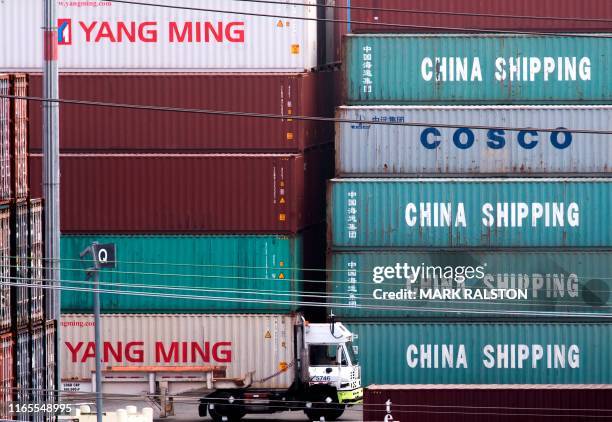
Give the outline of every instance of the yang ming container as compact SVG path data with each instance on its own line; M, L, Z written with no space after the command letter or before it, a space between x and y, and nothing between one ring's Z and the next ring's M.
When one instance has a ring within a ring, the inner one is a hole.
M3 96L0 100L0 201L8 201L11 197L11 168L10 139L11 133L10 126L11 122L10 111L10 99ZM0 95L6 96L10 94L10 76L7 74L0 74Z
M538 249L526 251L429 251L393 250L332 252L328 259L328 287L334 314L343 319L397 319L442 317L447 320L453 318L562 318L609 313L612 302L612 283L608 276L612 273L612 251L555 251ZM459 297L447 298L443 295L456 290Z
M243 376L250 371L254 371L254 379L260 380L278 372L279 363L291 363L294 352L294 332L295 316L279 314L265 315L244 315L240 314L224 315L209 314L187 315L159 315L151 314L113 315L103 314L101 318L103 349L109 351L107 366L175 366L179 365L200 366L205 365L226 366L226 376L230 378ZM94 346L94 315L63 314L61 321L62 342L61 353L61 377L63 381L78 380L91 380L95 362L90 352ZM287 388L293 383L294 371L286 371L255 385L264 388Z
M348 35L345 39L345 83L346 105L404 104L527 104L610 103L612 99L612 87L609 82L609 75L612 69L612 47L607 34L596 37L505 35Z
M170 312L174 313L203 312L283 312L297 309L296 301L301 300L303 253L313 254L317 247L322 251L323 245L304 245L303 236L121 236L90 235L86 236L69 236L63 235L61 239L61 254L66 260L62 268L62 276L72 288L83 288L88 286L76 282L84 279L89 262L70 261L95 240L101 243L115 243L117 252L118 272L100 272L101 288L107 292L129 292L133 294L107 293L100 295L102 312ZM90 312L93 305L93 295L82 291L66 290L62 292L62 312ZM183 298L186 295L202 297L198 299ZM136 291L147 295L134 295Z
M368 386L364 393L364 411L363 420L372 421L397 420L421 420L429 422L489 422L493 419L497 422L540 422L544 420L583 420L612 419L611 387L587 384L571 385L428 385L374 385ZM439 411L431 409L444 409Z
M27 169L28 159L28 109L27 100L12 98L10 101L10 153L11 173L10 178L12 185L12 194L16 199L21 200L27 198L28 194L28 173ZM22 74L11 75L11 96L24 97L28 95L28 75Z
M456 31L465 32L477 32L477 30L490 30L498 32L515 31L554 32L612 32L612 12L608 0L589 0L580 4L573 0L499 1L463 0L459 2L451 0L416 0L407 5L404 0L335 0L336 10L336 19L351 22L336 25L346 32L419 32L423 33Z
M354 342L361 367L363 385L378 384L590 384L607 385L612 384L612 371L610 357L612 350L612 325L607 323L408 323L367 322L347 324L348 329L359 336Z
M11 282L17 285L12 288L16 319L14 321L15 326L20 328L27 326L30 322L31 313L30 302L29 256L28 249L29 224L28 205L28 201L22 201L12 204L11 209Z
M45 359L46 363L45 380L46 403L55 403L55 395L54 393L57 388L56 385L56 370L57 366L56 353L56 322L53 320L48 320L45 324ZM51 418L48 422L52 422Z
M13 403L14 361L15 356L14 353L14 338L12 333L8 333L0 335L0 418L5 418L10 419L12 415L10 411L10 404Z
M269 118L242 117L195 113L183 113L67 105L61 107L60 120L61 148L63 152L222 152L299 152L309 146L329 142L333 136L333 123ZM316 72L312 73L236 74L98 74L60 74L60 97L66 99L193 109L280 115L333 117L333 83L339 72ZM31 137L30 152L42 152L42 108L39 102L29 102ZM31 96L42 96L42 75L30 75Z
M228 2L224 0L207 1L204 6L200 0L187 0L175 1L155 0L149 3L182 6L183 10L166 7L145 7L141 5L98 1L77 5L66 3L57 5L58 43L58 67L63 70L76 71L148 71L152 72L185 71L266 71L281 70L297 72L317 67L317 9L315 0L306 1L307 6L278 3L260 3ZM36 0L23 0L18 2L3 2L0 6L0 39L10 40L0 61L0 69L7 70L39 71L43 65L41 25L44 6ZM203 7L224 12L206 12L186 9Z
M391 122L428 122L423 126L397 126L360 123L339 123L336 132L336 173L341 176L427 175L436 176L454 174L609 174L612 170L612 143L608 141L610 135L575 132L579 130L607 131L612 117L612 106L457 106L434 107L426 106L375 106L371 107L341 107L337 115L340 119ZM526 128L520 131L512 131L505 128ZM460 128L445 127L460 123ZM534 128L551 130L545 132ZM488 129L476 129L484 126Z
M10 329L12 324L12 315L13 310L11 292L11 240L11 226L10 209L7 205L0 208L0 301L0 331L4 332Z
M29 261L28 259L30 283L32 287L30 289L30 315L32 322L39 322L43 320L44 306L43 281L44 277L43 266L43 257L44 253L43 248L43 208L42 199L34 199L29 201Z
M61 229L63 233L217 233L223 232L242 233L296 233L299 229L322 222L325 217L325 181L332 171L331 147L312 149L303 155L291 154L225 155L219 154L185 155L62 155ZM30 155L32 166L32 185L34 196L41 196L41 182L42 160L40 155Z
M576 178L554 179L500 179L496 178L452 179L409 179L334 179L329 183L328 218L328 237L331 247L340 249L350 247L371 248L388 247L392 248L509 247L609 247L612 243L612 231L608 230L609 218L607 211L612 200L612 179L599 178L581 179Z

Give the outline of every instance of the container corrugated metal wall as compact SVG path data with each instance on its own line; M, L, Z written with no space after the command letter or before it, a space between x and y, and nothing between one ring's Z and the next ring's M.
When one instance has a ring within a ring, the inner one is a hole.
M375 384L612 384L612 370L610 357L612 353L612 325L607 323L463 323L451 324L447 322L402 324L368 322L347 324L348 329L359 336L354 343L357 348L359 361L362 367L362 380L364 385ZM448 356L452 356L452 369L449 361Z
M20 404L26 404L31 402L31 381L32 371L31 346L31 334L29 329L27 328L17 331L16 340L16 350L15 357L16 361L15 388L15 401ZM25 412L16 413L16 420L29 421L29 415Z
M612 107L608 106L450 106L444 107L410 106L374 107L341 107L337 113L340 119L398 122L427 122L430 126L397 126L339 123L336 133L336 172L342 176L414 175L483 174L543 174L610 173L612 169L612 143L608 142L605 135L572 132L572 129L607 130L612 119ZM479 126L521 128L569 128L551 132L529 130L513 131L498 129L473 129ZM452 128L436 126L458 124L466 127Z
M563 32L612 32L612 11L608 0L590 0L583 2L572 0L525 0L501 1L463 0L459 2L454 0L411 0L408 6L404 0L335 0L335 6L350 7L350 30L354 32L448 32L455 30L463 32L476 32L476 30L511 31ZM337 19L346 21L349 17L348 9L336 8ZM346 33L346 24L336 25Z
M302 121L287 119L270 119L198 114L160 112L102 107L61 106L60 120L61 148L63 152L197 152L265 152L300 152L306 147L330 141L333 136L333 124L328 122ZM316 72L312 73L280 74L69 74L60 74L60 98L67 99L194 109L288 115L333 117L333 83L339 72ZM42 152L42 103L31 101L29 105L31 137L30 152ZM42 96L42 75L30 75L31 96ZM137 126L133 122L147 122Z
M11 195L11 173L10 150L10 102L9 98L3 97L0 100L0 200L5 201L10 199ZM6 96L10 94L10 77L6 74L0 74L0 95Z
M42 199L33 199L29 201L29 258L28 260L30 284L33 286L29 288L30 296L30 316L33 323L38 323L43 320L44 308L44 291L43 287L44 282L43 259L44 254L43 233L43 204Z
M404 104L411 103L446 104L577 103L609 103L612 99L609 75L612 70L612 48L607 37L524 36L514 35L423 35L416 36L396 35L350 35L346 37L345 54L345 70L347 105Z
M434 422L514 422L540 422L544 420L583 420L612 419L612 386L580 385L439 385L371 385L364 391L364 408L363 421L408 420Z
M612 251L549 251L540 249L525 251L412 251L408 250L398 251L343 252L331 253L328 259L328 291L333 295L334 313L341 318L354 318L401 319L417 317L472 318L567 317L566 313L591 314L609 313L612 302ZM488 290L497 294L507 294L509 290L522 289L528 298L519 300L501 299L473 299L463 294L459 300L426 297L436 290L441 294L448 290L463 288L471 292ZM410 300L404 289L414 292L415 298ZM466 270L470 276L465 278ZM503 293L496 289L504 289Z
M290 364L294 358L294 329L295 317L287 315L218 315L210 314L188 315L105 315L101 317L102 338L109 355L108 366L143 366L212 365L227 366L226 377L243 377L248 371L254 371L254 380L264 378L277 372L281 363ZM94 347L94 315L63 314L61 323L62 339L61 380L90 379L95 366L94 359L86 357L82 363L83 356L92 356L90 352ZM275 388L289 388L294 378L294 372L290 370L262 383L255 383L252 387ZM113 348L121 358L109 351Z
M313 6L228 2L223 0L207 1L204 6L199 0L154 0L149 2L224 11L228 13L213 13L107 2L102 5L81 5L57 4L59 55L58 68L75 71L243 71L272 70L300 71L317 67L317 9ZM0 39L12 39L0 63L0 70L39 70L42 66L42 38L39 31L42 20L42 4L36 0L24 0L17 2L3 2L0 6ZM251 16L246 13L279 16L284 18ZM308 0L308 4L316 4L315 0Z
M608 247L612 244L612 231L608 230L609 224L608 208L612 201L611 179L598 178L584 179L480 179L333 179L330 183L328 206L329 242L332 248L361 247L373 248L382 247Z
M46 402L52 404L56 402L54 393L56 389L56 370L57 366L56 353L56 322L53 320L48 320L45 324L45 359L46 363L45 380ZM50 422L54 422L52 416L47 419Z
M30 322L30 289L28 285L30 282L29 276L28 247L29 226L28 201L20 201L11 204L11 281L22 285L12 287L13 295L13 304L16 318L13 322L14 326L19 328L28 326Z
M14 339L12 333L8 333L0 335L0 418L11 418L10 405L13 401L14 362Z
M295 310L297 305L291 302L301 300L302 278L302 255L304 251L302 237L264 236L108 236L101 235L75 236L63 235L61 239L61 254L66 260L62 266L62 278L68 286L76 288L88 287L81 283L69 282L84 280L88 263L73 260L93 241L116 244L118 265L117 272L101 272L102 289L129 292L147 292L149 296L117 294L100 294L102 312L183 312L281 312ZM62 291L62 312L90 312L93 307L93 294L80 291ZM197 300L167 297L162 294L204 296ZM206 297L221 300L205 300ZM275 305L269 301L281 301Z
M1 300L0 307L0 331L5 331L11 328L12 317L11 315L13 311L11 297L11 252L11 226L10 209L7 205L0 208L0 296Z
M172 155L82 155L62 154L61 229L63 233L217 233L221 232L244 233L275 233L292 234L303 228L322 222L325 218L325 182L332 173L332 147L310 149L303 155L264 154L254 155L241 154L229 155L214 154ZM33 197L41 197L42 156L30 154Z
M12 196L17 199L26 199L29 193L28 184L28 142L29 138L28 129L28 101L24 99L11 98L10 103L10 116L11 120L10 131L10 158L11 170ZM11 96L24 97L28 95L28 75L22 74L11 75Z
M40 404L45 403L45 371L46 363L44 343L45 339L45 332L43 324L31 327L31 338L30 351L32 363L31 382L31 402ZM31 421L36 422L41 422L45 421L45 412L34 412L31 416Z

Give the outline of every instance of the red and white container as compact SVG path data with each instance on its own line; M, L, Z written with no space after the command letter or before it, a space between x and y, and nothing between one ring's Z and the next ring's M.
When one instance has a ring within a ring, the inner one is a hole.
M10 103L10 153L11 167L12 199L25 199L28 195L28 173L27 168L28 138L28 109L27 100L11 98ZM12 96L24 97L28 95L28 75L24 74L15 74L11 76L11 88L10 92Z

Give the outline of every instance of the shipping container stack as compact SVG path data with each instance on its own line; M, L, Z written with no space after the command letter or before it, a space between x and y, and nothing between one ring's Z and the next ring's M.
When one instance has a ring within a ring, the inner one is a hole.
M611 384L612 372L606 350L612 338L612 324L605 318L611 306L612 240L607 209L612 200L610 170L612 147L604 135L587 132L608 130L612 115L612 94L609 73L612 57L610 38L556 33L577 32L612 32L610 22L580 20L610 16L609 4L595 1L577 11L574 2L491 2L485 9L481 1L434 1L410 6L421 13L380 11L406 8L405 1L351 1L351 9L340 9L343 17L357 21L343 40L344 105L337 110L337 117L365 123L340 123L336 132L336 178L328 185L328 292L333 295L334 313L359 335L355 344L360 360L364 384L449 384L450 390L466 384L578 384ZM481 33L477 30L538 31L539 35ZM574 20L528 19L537 16L578 17ZM364 414L366 421L385 418L381 412ZM433 33L443 28L459 30L460 34ZM519 18L486 17L477 14L523 16ZM393 29L377 24L404 25ZM392 416L416 417L399 413Z
M28 126L28 109L26 99L0 98L0 329L0 418L19 418L23 420L44 420L42 414L30 417L27 413L14 414L14 404L43 403L46 388L45 379L54 377L53 366L45 364L44 347L55 350L55 337L50 333L45 342L45 323L43 278L43 265L42 200L29 198L27 149L29 135ZM26 74L0 74L0 95L26 96L28 92L28 78Z
M318 39L323 25L314 20L321 11L312 0L308 7L279 3L226 2L218 0L206 5L233 13L206 13L113 3L107 7L74 7L58 5L58 16L73 20L72 32L60 33L59 60L59 96L66 99L197 110L201 112L174 112L106 107L60 105L61 199L61 234L62 280L67 287L81 287L91 262L78 260L81 252L94 241L116 244L117 270L101 272L101 309L105 315L139 314L154 321L153 314L175 315L234 314L287 314L303 309L316 319L317 311L304 305L308 298L304 291L325 290L325 184L333 175L333 123L301 119L292 116L334 116L334 82L339 72L323 63L325 43ZM151 21L154 15L159 33L155 42L111 42L102 34L96 42L86 43L78 21ZM42 104L30 102L30 178L34 196L42 193ZM62 313L92 314L94 297L89 292L62 291ZM91 380L73 379L77 364L72 359L63 364L62 378L71 383ZM42 96L42 75L30 73L31 96ZM167 332L164 338L186 342L179 332ZM26 66L39 58L27 54L18 60ZM114 328L102 324L103 338L111 338ZM266 116L239 117L232 113L252 113ZM177 361L159 361L149 365L181 363ZM86 364L93 368L94 360L88 355ZM104 364L121 365L127 362L119 360ZM34 19L24 26L38 27Z

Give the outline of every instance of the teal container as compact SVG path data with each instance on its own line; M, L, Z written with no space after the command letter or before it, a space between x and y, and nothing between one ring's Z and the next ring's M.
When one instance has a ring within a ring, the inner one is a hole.
M612 251L544 251L539 249L527 251L412 251L408 250L394 251L332 252L328 258L328 291L334 314L343 319L361 319L408 320L415 317L468 318L564 318L596 314L601 317L607 314L612 322Z
M612 325L608 323L384 323L357 323L347 324L348 329L359 336L353 343L362 369L362 381L364 385L379 384L612 384Z
M298 306L302 281L302 236L290 237L280 236L72 236L62 235L61 240L62 276L66 288L90 288L91 284L73 283L85 280L85 271L92 262L79 260L79 253L94 241L101 243L115 243L117 252L117 270L101 270L100 277L102 290L129 294L101 293L101 310L108 313L156 312L162 313L225 312L283 312L295 310ZM87 292L63 290L61 307L63 312L90 312L93 308L93 295Z
M328 219L331 223L328 235L332 249L388 247L392 248L501 247L612 247L612 231L610 227L610 205L612 201L612 178L525 179L475 178L471 179L333 179L329 184Z
M348 35L345 39L345 75L346 105L438 104L560 104L581 103L585 104L608 103L612 102L612 85L609 80L612 69L612 45L609 38L595 37L496 34L491 35Z

